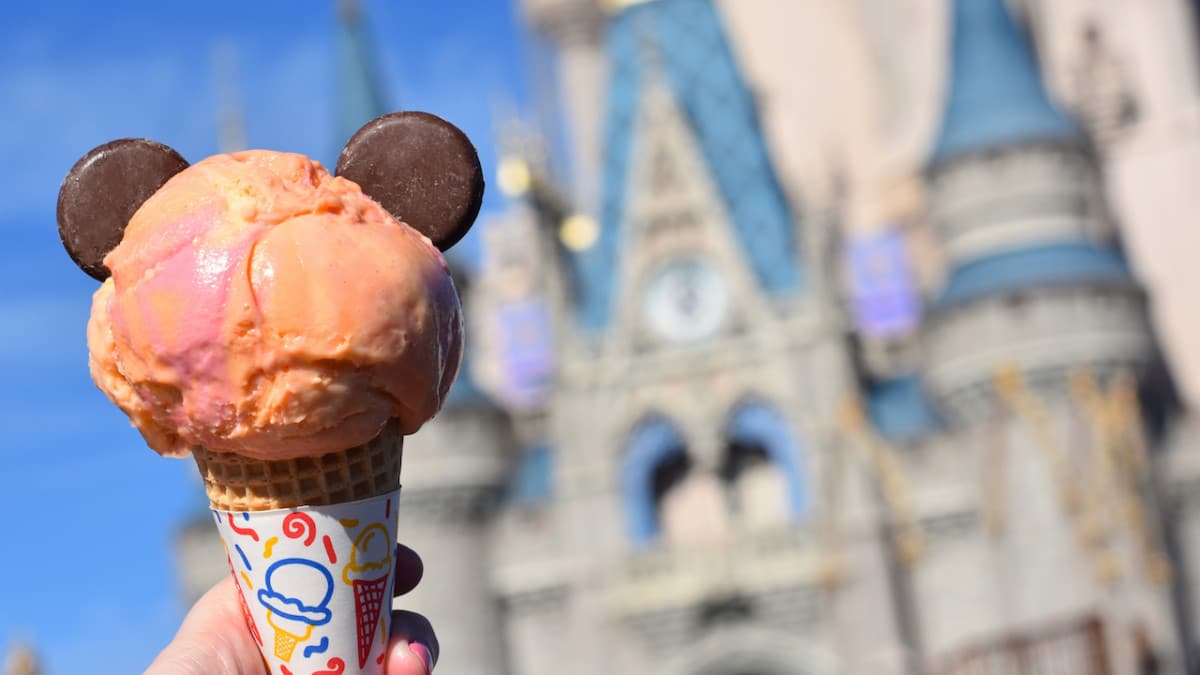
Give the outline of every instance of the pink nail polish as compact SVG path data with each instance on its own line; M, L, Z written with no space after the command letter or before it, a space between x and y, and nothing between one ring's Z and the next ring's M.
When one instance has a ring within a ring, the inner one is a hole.
M432 673L434 666L431 654L425 646L415 642L408 645L410 650L422 659L426 666L429 673Z

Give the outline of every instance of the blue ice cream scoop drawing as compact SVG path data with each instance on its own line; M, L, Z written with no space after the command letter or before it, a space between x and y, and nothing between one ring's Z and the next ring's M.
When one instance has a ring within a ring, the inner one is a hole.
M289 662L298 643L308 640L315 626L324 625L331 620L331 612L327 606L333 594L333 579L331 573L319 563L302 558L286 558L273 563L265 573L265 587L257 592L258 601L267 609L267 621L275 630L274 654L283 661Z

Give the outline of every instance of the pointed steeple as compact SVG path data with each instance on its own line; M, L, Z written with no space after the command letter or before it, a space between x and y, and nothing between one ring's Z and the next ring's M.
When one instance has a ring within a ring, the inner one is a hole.
M339 69L337 73L339 94L336 124L336 142L338 149L367 121L391 111L375 69L375 54L366 33L359 0L340 0L338 7L340 17L338 33ZM462 367L445 403L447 407L490 403L471 377L470 352L464 354ZM467 293L467 279L461 265L453 253L447 256L460 294L465 300Z
M931 158L936 163L961 154L1017 142L1056 140L1075 141L1081 139L1078 127L1052 103L1046 91L1029 41L1013 19L1004 0L953 0L951 70L941 125Z
M363 26L361 7L358 0L339 0L338 51L338 108L336 114L337 134L336 141L338 149L366 122L390 110L375 70L374 54Z
M217 102L217 139L219 152L232 153L246 148L245 115L239 90L237 54L234 45L230 42L218 42L213 46L212 56Z
M581 325L592 334L602 331L608 324L614 299L613 284L628 201L638 114L644 102L650 69L659 69L668 88L684 113L719 197L762 289L769 294L782 295L800 288L802 276L794 220L770 161L751 93L741 75L712 0L659 0L628 6L612 17L607 34L609 67L600 212L601 231L595 244L578 255L578 296ZM646 59L647 44L653 45L654 59Z
M1073 119L1054 106L1047 93L1030 44L1011 16L1004 0L953 0L953 47L949 91L940 133L931 160L935 186L929 202L952 268L934 309L967 304L983 297L1028 290L1084 284L1129 284L1129 270L1119 250L1095 233L1094 210L1087 205L1091 160L1082 149L1083 136ZM952 161L982 151L1007 147L1027 150L1007 162L989 164L987 182L940 181L937 177L975 169L970 161ZM1046 142L1073 144L1074 150L1067 153L1034 152L1034 144ZM1071 162L1074 172L1061 168Z

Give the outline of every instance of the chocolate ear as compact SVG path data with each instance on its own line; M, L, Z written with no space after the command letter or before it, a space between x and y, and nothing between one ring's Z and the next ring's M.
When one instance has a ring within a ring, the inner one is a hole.
M86 273L101 282L111 274L103 263L104 257L120 243L126 226L137 209L171 177L188 167L188 163L174 150L162 144L146 139L118 139L95 148L82 157L69 171L60 188L57 205L58 230L63 244L73 261Z
M463 132L445 120L425 112L405 111L387 114L368 122L345 144L336 167L336 174L357 183L367 195L373 198L395 217L418 230L445 252L468 232L480 209L484 187L483 173L475 148Z

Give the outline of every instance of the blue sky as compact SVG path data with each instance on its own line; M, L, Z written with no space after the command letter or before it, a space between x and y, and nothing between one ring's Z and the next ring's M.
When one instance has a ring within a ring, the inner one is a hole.
M0 570L8 592L0 606L0 641L35 640L50 672L139 673L172 635L183 614L170 546L177 527L204 502L192 462L161 459L149 451L121 414L92 386L86 367L85 324L95 283L74 267L58 243L54 213L58 184L72 163L91 147L118 136L146 136L169 144L193 161L216 152L216 98L211 59L213 42L228 41L237 51L249 146L301 152L329 162L343 139L334 139L335 56L333 0L178 3L113 1L102 2L11 3L0 31L0 233L0 279L11 291L0 303L0 369L7 375L0 397L4 470L0 474L0 508L7 521ZM383 80L395 107L430 110L457 123L476 141L489 176L494 175L493 104L523 105L523 57L509 0L375 1L364 2ZM501 207L492 189L484 211Z

